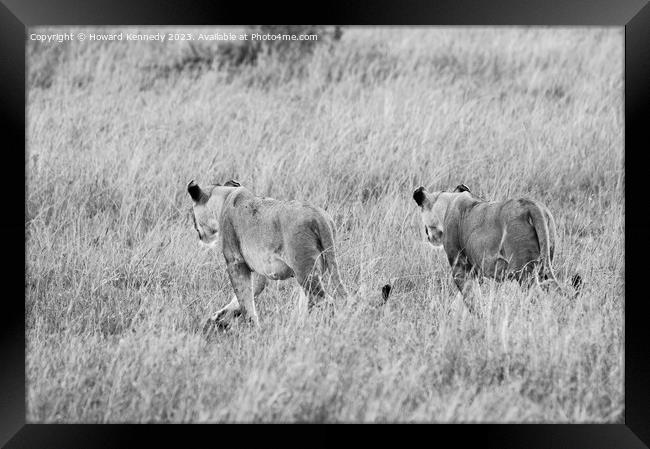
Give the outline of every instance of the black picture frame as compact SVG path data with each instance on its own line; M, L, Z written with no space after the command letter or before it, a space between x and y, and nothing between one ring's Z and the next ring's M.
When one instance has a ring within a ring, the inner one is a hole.
M650 8L646 0L600 0L498 1L486 2L458 0L381 3L363 6L342 2L330 2L299 18L293 16L306 9L304 4L278 4L274 2L258 6L248 3L203 1L188 3L166 0L131 0L127 2L100 0L46 2L42 1L4 0L0 7L0 109L2 113L2 137L11 167L0 176L6 213L0 224L4 237L3 277L4 297L0 314L0 443L9 447L127 447L157 441L186 444L200 438L215 445L242 445L258 438L265 443L287 445L340 444L340 426L326 432L312 426L267 426L249 430L238 426L134 425L60 425L26 424L24 288L20 286L20 261L25 262L25 247L17 237L24 225L18 221L21 196L14 191L20 183L25 184L24 172L18 168L24 155L17 150L26 146L25 121L25 57L26 27L42 25L182 25L307 22L311 23L377 25L534 25L625 26L625 200L631 205L635 196L642 196L647 144L642 146L650 101ZM366 443L406 444L415 439L433 444L445 440L453 442L454 446L476 445L506 448L641 448L650 445L649 335L643 311L645 257L648 247L650 222L641 208L625 207L625 424L532 425L471 425L462 428L455 425L417 426L344 426L345 433L359 433Z

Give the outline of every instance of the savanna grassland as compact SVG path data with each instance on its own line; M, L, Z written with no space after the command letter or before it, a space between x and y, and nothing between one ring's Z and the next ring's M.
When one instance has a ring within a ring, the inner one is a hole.
M87 42L47 43L28 41L26 258L27 420L32 422L621 422L623 418L624 194L623 149L623 33L615 28L345 28L340 39L323 42L293 58L263 51L249 64L210 44L179 42ZM223 182L233 177L262 197L308 200L326 209L336 222L338 257L343 279L356 300L338 306L331 320L317 309L302 321L296 320L298 287L295 281L271 282L257 302L262 329L258 332L242 321L208 341L200 333L205 320L233 295L221 254L200 245L189 215L188 181ZM491 201L526 195L544 202L556 217L559 245L553 267L562 281L579 272L586 284L575 300L556 293L485 281L479 294L482 319L470 314L456 294L445 255L426 244L412 192L419 185L445 190L462 182ZM377 305L382 284L400 277L413 279L383 306Z

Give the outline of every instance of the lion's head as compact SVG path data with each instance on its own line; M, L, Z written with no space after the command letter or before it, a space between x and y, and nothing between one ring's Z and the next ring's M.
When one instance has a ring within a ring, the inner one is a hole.
M223 202L223 196L219 195L212 195L216 188L221 187L240 187L240 184L234 180L227 181L223 186L220 184L211 184L204 190L193 180L187 184L187 190L193 202L191 213L195 230L197 231L200 241L208 246L212 247L217 244L219 237L219 215Z
M420 208L422 222L423 222L427 239L431 245L437 248L442 248L443 244L444 224L445 216L448 204L448 201L440 201L441 195L451 193L442 191L428 192L422 185L413 192L413 198ZM459 184L452 193L470 192L469 188L463 184Z

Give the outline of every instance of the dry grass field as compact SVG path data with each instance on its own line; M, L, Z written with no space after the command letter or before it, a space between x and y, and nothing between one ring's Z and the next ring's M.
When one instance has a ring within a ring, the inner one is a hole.
M339 42L314 46L314 52L293 63L265 53L253 65L233 67L216 63L214 43L190 46L185 42L28 42L26 258L27 420L36 422L623 422L624 224L623 119L623 31L615 28L419 28L345 28ZM200 245L190 218L186 182L223 182L233 177L262 197L308 200L326 209L336 221L338 258L344 282L357 301L338 306L331 320L317 310L302 321L296 321L298 287L295 281L271 282L257 302L262 329L258 332L242 321L208 341L200 333L207 316L229 301L232 293L221 254ZM469 314L456 294L446 257L426 244L412 192L415 187L451 188L462 182L491 201L524 195L543 201L556 216L560 245L553 265L562 281L579 272L586 284L576 299L512 284L484 281L480 293L481 319ZM411 288L397 290L383 308L377 305L382 284L404 276L412 277Z

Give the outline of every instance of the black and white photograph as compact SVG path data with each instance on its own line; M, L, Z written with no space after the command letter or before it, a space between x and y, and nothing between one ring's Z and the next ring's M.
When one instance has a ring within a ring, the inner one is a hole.
M39 26L26 28L25 360L26 421L32 423L624 423L625 300L624 27L607 26L417 26L251 25L243 26Z

